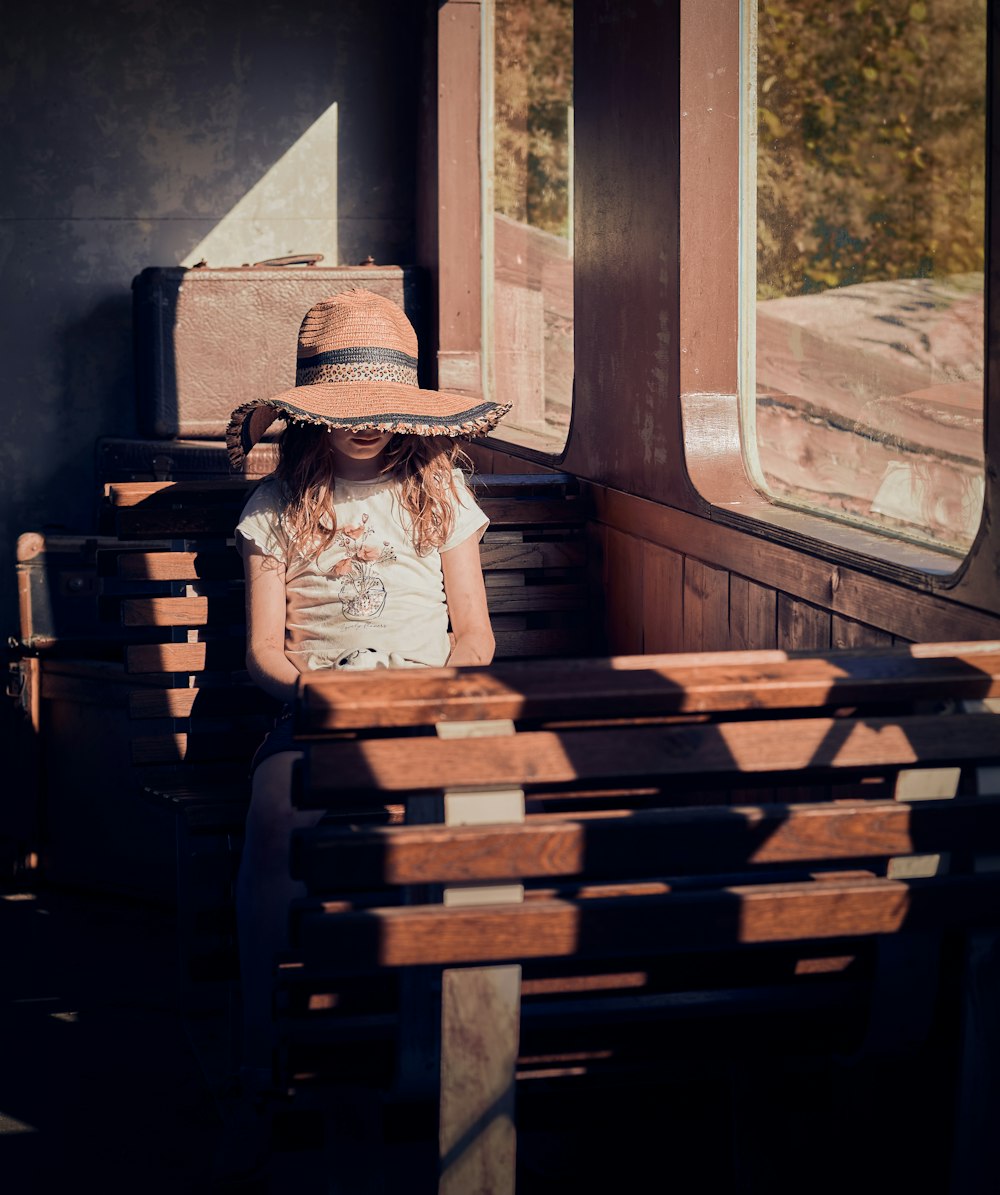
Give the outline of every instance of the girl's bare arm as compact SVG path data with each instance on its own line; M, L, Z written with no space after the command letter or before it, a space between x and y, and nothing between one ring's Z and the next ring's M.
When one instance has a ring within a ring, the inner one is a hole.
M464 542L441 554L446 599L450 615L454 642L447 663L453 665L490 663L493 657L495 643L489 617L479 551L479 536L471 535Z
M246 665L253 681L271 695L285 702L293 701L300 673L287 658L284 651L285 625L285 569L282 563L264 554L258 546L238 535L243 562L246 587L246 606L247 640Z

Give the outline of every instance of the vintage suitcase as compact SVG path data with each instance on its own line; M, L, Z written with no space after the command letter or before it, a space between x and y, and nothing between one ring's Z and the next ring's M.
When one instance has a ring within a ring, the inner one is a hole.
M197 481L228 478L231 474L225 440L164 439L103 437L96 442L96 474L101 490L106 483L138 481ZM256 445L248 455L243 475L252 480L265 476L273 471L277 458L277 444L272 440L264 440Z
M410 267L368 265L331 267L318 265L322 255L303 255L236 267L147 267L133 281L133 322L139 426L141 435L161 438L222 439L232 409L247 399L267 396L294 385L296 338L302 318L315 301L358 286L392 298L406 310L423 345L425 341L418 269Z

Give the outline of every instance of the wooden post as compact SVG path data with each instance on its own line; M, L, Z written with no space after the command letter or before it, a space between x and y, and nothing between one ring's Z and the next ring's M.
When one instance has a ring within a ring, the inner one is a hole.
M482 245L480 131L480 35L482 16L479 0L445 0L438 9L438 217L439 275L438 386L472 396L482 394L481 359L482 333L481 257Z
M520 965L444 970L442 982L440 1113L439 1123L440 1195L513 1195L515 1188L514 1072L519 1043ZM445 792L445 823L451 825L524 821L524 795L521 789ZM519 902L524 899L522 884L446 887L443 900L446 905ZM514 734L513 721L501 720L437 724L440 737L485 737Z

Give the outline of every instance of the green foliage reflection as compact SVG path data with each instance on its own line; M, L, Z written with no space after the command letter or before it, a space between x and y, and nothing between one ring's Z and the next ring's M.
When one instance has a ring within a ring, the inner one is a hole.
M984 266L986 0L840 0L761 0L758 11L758 297L763 299L804 294L860 282L981 272Z
M573 87L572 29L573 0L497 0L495 22L495 158L494 203L496 212L556 235L567 236L569 228L570 133L568 123Z

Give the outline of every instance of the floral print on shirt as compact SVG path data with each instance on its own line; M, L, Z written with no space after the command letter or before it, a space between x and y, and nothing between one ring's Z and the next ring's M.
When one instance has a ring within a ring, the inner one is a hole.
M343 528L337 534L334 545L346 549L346 555L338 560L331 571L334 576L342 578L340 596L344 618L353 621L369 622L381 616L387 601L387 591L377 566L396 561L396 552L387 540L383 540L381 546L370 542L376 535L369 523L369 514L363 513L360 523Z

